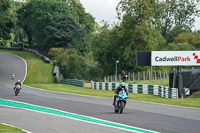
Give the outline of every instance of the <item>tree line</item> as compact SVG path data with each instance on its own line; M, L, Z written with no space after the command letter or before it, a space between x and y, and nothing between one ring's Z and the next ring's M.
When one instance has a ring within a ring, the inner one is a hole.
M131 72L143 71L150 68L146 67L138 67L136 64L136 55L137 51L168 50L198 50L200 47L200 31L192 31L193 26L194 28L195 17L199 17L200 12L198 8L199 0L129 0L121 0L116 8L119 20L117 23L109 24L105 22L100 26L92 15L86 12L85 9L79 0L28 0L25 2L17 2L13 0L0 0L0 46L19 46L23 45L30 48L36 49L49 56L52 60L56 60L62 74L64 78L74 78L88 80L96 80L103 79L103 76L112 75L115 73L115 63L118 59L120 63L117 70L125 70ZM165 68L157 67L156 69L167 69Z

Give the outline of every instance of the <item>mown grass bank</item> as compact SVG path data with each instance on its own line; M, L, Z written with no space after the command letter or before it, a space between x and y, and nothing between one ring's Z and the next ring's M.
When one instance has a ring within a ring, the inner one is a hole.
M0 133L27 133L23 131L22 130L15 127L7 126L9 125L0 124Z
M32 54L27 52L17 51L5 51L5 50L2 52L7 52L15 54L20 56L25 59L28 65L28 73L25 81L24 84L27 85L38 88L53 91L71 93L85 95L103 97L112 98L114 92L112 91L98 90L94 90L90 89L89 84L87 84L87 87L77 87L69 85L59 84L55 84L53 81L52 73L53 69L53 65L49 64L46 64L41 60L36 57ZM200 108L200 97L193 97L182 99L168 99L162 98L158 96L149 95L141 94L130 94L130 100L134 100L141 101L159 103L173 105L185 106L190 107L195 107ZM159 85L168 86L169 85L165 85L168 81L166 80L162 81L156 80L158 81L153 81L150 83L147 81L128 82L126 83L146 84L155 84ZM1 49L0 52L2 51Z

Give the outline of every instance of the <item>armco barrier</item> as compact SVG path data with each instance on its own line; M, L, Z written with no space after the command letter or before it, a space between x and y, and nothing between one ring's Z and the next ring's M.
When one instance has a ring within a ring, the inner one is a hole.
M84 87L84 81L75 79L63 79L62 81L61 79L61 84L65 84L72 85L80 87ZM94 83L93 88L97 89L99 88L99 86L98 84L98 88L97 88L96 83Z
M177 100L178 96L178 89L176 88L172 88L156 85L144 85L130 84L126 84L127 90L128 88L129 93L133 93L148 94L155 95L165 98L176 98ZM91 88L94 89L110 90L114 91L115 90L118 85L119 87L119 83L107 82L103 83L99 82L95 82L91 81Z
M34 54L39 58L41 59L46 63L50 63L50 59L47 57L41 54L37 51L32 49L27 48L13 47L8 47L0 46L0 49L11 50L18 50L30 52Z

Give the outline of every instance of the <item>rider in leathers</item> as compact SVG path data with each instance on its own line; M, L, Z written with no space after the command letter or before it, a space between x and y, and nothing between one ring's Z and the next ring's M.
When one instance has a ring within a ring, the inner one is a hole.
M128 96L128 92L126 87L125 84L126 83L121 83L120 86L118 86L115 90L114 98L113 103L114 106L115 102L115 101L120 91L122 91L122 89L123 87L125 91L127 96Z

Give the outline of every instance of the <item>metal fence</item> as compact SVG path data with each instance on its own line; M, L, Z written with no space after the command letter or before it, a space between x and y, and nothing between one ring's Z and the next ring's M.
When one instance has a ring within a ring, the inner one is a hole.
M127 75L126 80L130 81L143 80L151 80L164 79L169 78L169 72L167 71L156 71L151 73L150 71L142 71L144 72L140 72L134 73L136 72L130 73L130 71ZM106 76L104 78L104 82L121 82L122 80L121 74L117 75L116 77L116 75Z

